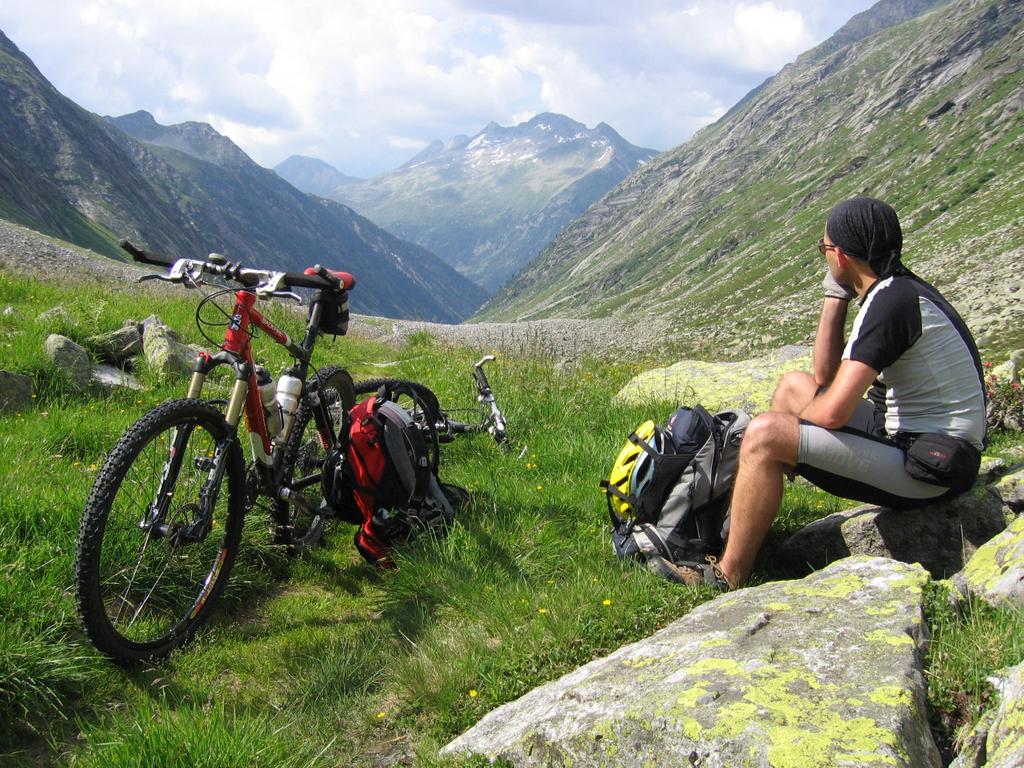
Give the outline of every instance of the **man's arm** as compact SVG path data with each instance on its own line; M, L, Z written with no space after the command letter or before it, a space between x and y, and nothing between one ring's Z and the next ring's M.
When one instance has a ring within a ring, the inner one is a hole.
M829 429L835 429L845 426L849 421L868 388L880 373L868 365L857 361L847 359L842 361L829 388L815 397L799 415L801 419ZM817 372L817 361L815 367Z
M844 343L844 332L848 301L827 296L823 304L813 350L813 374L817 386L827 386L831 384L840 366Z

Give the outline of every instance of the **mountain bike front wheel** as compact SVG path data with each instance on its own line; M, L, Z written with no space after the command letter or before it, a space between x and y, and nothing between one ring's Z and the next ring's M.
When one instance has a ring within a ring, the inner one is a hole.
M238 550L245 508L245 470L241 450L222 414L214 406L194 399L170 400L146 414L123 434L99 471L85 508L78 539L76 565L77 604L84 629L99 650L121 664L162 658L189 639L205 621L227 581Z

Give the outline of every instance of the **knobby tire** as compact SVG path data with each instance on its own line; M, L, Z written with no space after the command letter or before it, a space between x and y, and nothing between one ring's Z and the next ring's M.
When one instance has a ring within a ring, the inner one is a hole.
M147 413L124 433L107 457L96 478L83 515L77 544L75 573L78 611L86 633L100 651L122 665L161 659L186 642L207 619L226 584L239 547L245 508L245 470L241 450L221 412L212 405L193 398L166 402ZM216 492L216 502L207 532L190 538L181 535L198 517L200 493ZM159 497L167 499L162 528L144 526ZM175 435L179 436L180 462L173 484L162 479L175 462L171 458ZM219 449L224 465L218 488L211 488L214 458Z

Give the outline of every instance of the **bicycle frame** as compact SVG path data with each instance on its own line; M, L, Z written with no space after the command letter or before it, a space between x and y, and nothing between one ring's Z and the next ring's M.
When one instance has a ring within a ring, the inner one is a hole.
M283 450L274 450L273 438L268 431L258 384L252 350L250 327L254 326L265 332L270 339L284 347L296 362L285 373L298 378L304 383L303 395L313 348L317 337L322 310L319 299L315 300L308 320L304 340L299 345L254 307L258 296L250 290L237 290L230 320L226 330L221 352L213 355L203 352L198 355L187 391L187 397L199 399L208 374L219 365L231 365L235 373L235 380L225 413L225 419L235 434L244 411L252 456L264 482L279 480L280 476ZM278 442L281 447L287 440L288 434L283 434Z

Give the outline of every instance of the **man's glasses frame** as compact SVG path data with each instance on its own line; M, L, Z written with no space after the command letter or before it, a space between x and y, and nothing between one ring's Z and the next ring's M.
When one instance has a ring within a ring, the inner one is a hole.
M818 250L821 255L825 255L828 250L834 250L838 247L833 244L826 244L823 239L824 238L819 238L816 244Z

